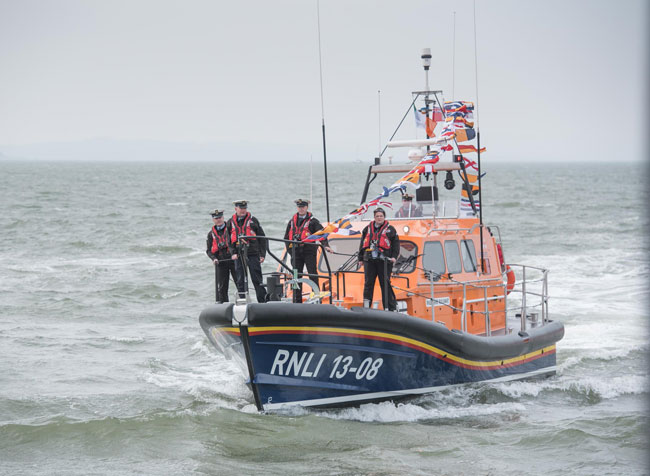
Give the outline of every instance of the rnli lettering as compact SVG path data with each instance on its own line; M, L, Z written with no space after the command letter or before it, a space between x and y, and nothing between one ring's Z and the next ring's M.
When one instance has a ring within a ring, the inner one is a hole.
M272 364L270 373L273 375L312 378L317 378L320 370L326 360L327 354L323 354L317 358L315 353L295 351L290 351L283 349L278 349L275 356ZM356 380L373 380L377 375L383 363L383 358L372 359L372 357L368 357L358 362L354 367L355 361L353 356L337 355L328 367L331 369L328 379L342 379L349 375L353 375Z
M294 351L290 352L284 349L279 349L276 353L270 372L273 375L301 377L311 377L316 378L322 365L328 355L324 353L316 363L315 359L312 366L312 361L314 358L314 353Z

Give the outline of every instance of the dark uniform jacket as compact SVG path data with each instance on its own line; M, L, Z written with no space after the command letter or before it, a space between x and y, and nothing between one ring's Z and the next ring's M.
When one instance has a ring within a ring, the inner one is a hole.
M207 236L207 244L206 253L210 259L214 260L215 259L223 260L224 259L230 259L231 257L229 248L230 236L227 225L225 223L222 230L215 231L222 236L225 234L225 238L227 244L225 248L219 248L217 253L212 253L212 249L214 237L213 235L216 227L213 226Z
M396 219L397 218L420 217L422 217L422 206L411 205L411 207L407 206L406 207L402 206L395 214Z
M247 239L249 245L247 255L258 255L261 257L266 257L266 240L251 239ZM265 236L263 229L255 216L251 216L250 224L251 230L257 236ZM237 244L231 241L229 245L231 254L237 254ZM227 223L227 227L229 235L232 236L233 222L232 216ZM238 217L238 222L240 226L242 226L244 217Z
M323 227L319 220L312 215L311 219L307 228L309 232L309 236L323 229ZM318 246L314 244L298 244L296 251L306 254L316 254ZM289 220L286 229L284 239L288 241L293 221L295 215ZM291 253L291 249L294 244L290 243L286 243L285 245L288 252ZM301 219L299 216L297 223L299 228L307 217ZM322 240L323 246L328 246L327 240ZM293 240L301 241L299 236L294 236Z
M392 225L389 224L386 231L386 235L390 242L390 248L382 253L387 258L393 258L397 259L400 253L400 245L399 238L395 229ZM358 256L359 261L367 261L371 259L371 252L366 250L364 247L364 243L371 226L372 228L375 224L374 220L362 231Z

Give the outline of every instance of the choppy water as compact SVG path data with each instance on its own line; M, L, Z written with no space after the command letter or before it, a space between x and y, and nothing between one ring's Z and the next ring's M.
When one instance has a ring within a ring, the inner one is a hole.
M445 474L647 474L648 261L645 244L648 199L643 166L628 164L610 170L602 166L486 165L484 221L501 226L507 260L550 268L551 315L565 323L566 335L558 347L559 376L548 380L463 387L397 405L386 403L333 411L300 411L279 415L259 415L238 370L211 349L198 324L198 312L213 299L213 270L204 252L211 208L228 206L232 199L247 198L269 235L282 235L295 197L309 195L309 165L254 165L245 171L234 164L106 163L0 163L0 474ZM367 166L335 164L329 166L333 217L342 215L358 204ZM321 166L314 170L316 215L324 217Z

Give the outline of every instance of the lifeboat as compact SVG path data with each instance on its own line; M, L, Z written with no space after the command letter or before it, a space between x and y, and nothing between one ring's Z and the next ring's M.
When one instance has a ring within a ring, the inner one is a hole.
M201 328L218 351L237 362L247 379L258 411L272 411L292 406L333 407L412 397L459 385L478 382L496 382L552 376L556 371L556 344L565 335L562 323L552 320L548 310L548 269L505 262L499 226L483 223L481 208L480 135L473 132L473 103L442 100L442 92L426 90L412 93L425 104L415 114L422 113L432 137L388 143L386 147L410 147L406 164L382 164L379 158L369 168L360 206L346 216L325 225L323 230L307 239L318 246L318 287L308 274L299 275L291 266L290 255L279 256L272 250L288 241L266 236L268 255L278 260L278 268L266 278L267 303L253 303L247 298L231 303L217 303L204 308L199 317ZM364 272L357 261L361 232L370 222L374 207L388 208L387 220L396 229L400 242L400 254L392 270L391 283L397 302L397 311L386 310L378 282L371 303L363 303ZM383 186L375 198L368 201L368 194L377 176L397 176L391 186ZM407 212L397 213L403 193L414 191L414 199ZM293 293L304 293L302 303L295 303ZM325 237L333 253L326 252L322 242ZM476 137L479 147L465 144Z

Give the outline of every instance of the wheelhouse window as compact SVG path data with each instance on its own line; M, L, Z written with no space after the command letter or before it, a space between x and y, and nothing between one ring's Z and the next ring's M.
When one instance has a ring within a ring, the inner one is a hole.
M449 273L458 273L462 272L462 269L458 244L458 242L454 240L446 240L444 243L445 253L447 260L447 269Z
M393 268L393 272L400 274L406 274L414 271L417 259L418 249L415 243L408 241L400 240L400 253Z
M356 271L358 268L358 254L360 238L333 238L328 240L329 244L333 251L340 254L332 254L328 253L327 256L330 266L331 272L342 271ZM327 265L323 256L321 255L318 268L320 272L328 273Z
M473 240L461 240L461 252L463 263L464 268L466 272L475 272L477 269L477 262L476 257L475 246Z
M433 241L431 242L426 242L424 246L424 252L422 260L422 266L427 271L432 271L438 274L442 274L446 271L444 255L441 242Z

